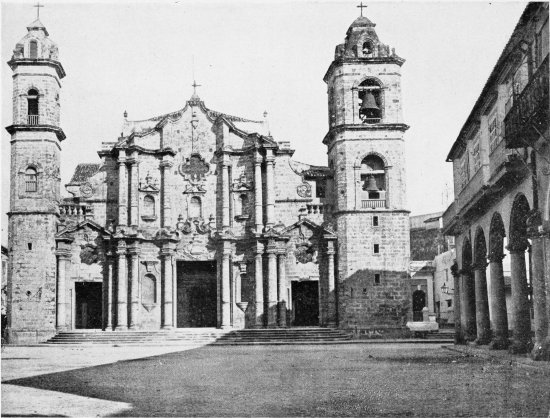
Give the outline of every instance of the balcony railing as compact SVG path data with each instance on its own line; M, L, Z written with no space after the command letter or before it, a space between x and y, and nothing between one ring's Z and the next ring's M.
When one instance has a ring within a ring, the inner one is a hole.
M361 203L361 208L364 209L381 208L385 208L387 202L383 199L370 199L368 200L362 200Z
M30 125L38 125L39 123L39 116L37 115L28 115L27 120L27 124Z
M75 217L79 218L83 217L85 218L91 216L93 210L90 205L85 205L69 203L70 204L64 203L59 206L60 212L61 215L69 217Z
M550 115L549 92L549 72L548 68L549 58L547 56L538 69L532 76L521 94L516 97L510 110L506 116L504 121L505 127L505 142L507 148L519 148L531 145L543 134L548 127Z

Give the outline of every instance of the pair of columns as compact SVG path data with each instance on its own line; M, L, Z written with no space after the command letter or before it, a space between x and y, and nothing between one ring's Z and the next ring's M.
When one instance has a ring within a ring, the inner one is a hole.
M274 242L269 242L265 252L267 255L267 279L265 288L268 301L264 301L264 279L263 270L264 248L260 243L256 248L255 265L255 309L256 327L264 327L264 319L266 318L268 327L286 327L286 307L287 303L286 298L287 283L286 276L286 254L278 250Z
M118 178L119 182L118 187L119 194L118 199L118 225L138 226L139 222L138 216L139 212L139 164L137 151L132 152L131 156L128 158L125 150L119 150L118 163ZM161 184L161 200L160 204L161 212L160 216L161 222L161 228L169 225L171 221L171 205L169 195L169 191L171 183L170 169L173 163L169 156L164 156L160 164Z

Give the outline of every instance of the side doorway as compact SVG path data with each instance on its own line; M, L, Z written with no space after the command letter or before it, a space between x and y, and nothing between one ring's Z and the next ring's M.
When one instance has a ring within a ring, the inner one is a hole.
M102 282L75 282L75 329L102 329Z

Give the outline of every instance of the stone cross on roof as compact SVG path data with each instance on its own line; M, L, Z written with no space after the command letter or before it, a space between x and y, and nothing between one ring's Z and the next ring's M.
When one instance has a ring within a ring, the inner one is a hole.
M360 4L361 5L359 5L355 7L360 8L361 12L361 18L363 15L363 8L367 8L368 7L367 5L363 5L362 1Z
M37 21L39 18L39 11L41 7L46 7L38 2L32 6L37 8Z

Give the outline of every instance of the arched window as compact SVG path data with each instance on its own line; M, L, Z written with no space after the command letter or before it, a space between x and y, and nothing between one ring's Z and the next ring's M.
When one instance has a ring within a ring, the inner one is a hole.
M37 89L30 89L27 94L28 110L27 108L28 118L28 125L38 125L39 110L38 93Z
M358 96L360 101L359 108L359 117L363 123L373 124L381 121L383 114L382 87L375 79L367 79L360 84L358 88Z
M374 47L373 46L373 42L370 40L365 40L367 41L363 42L362 49L363 56L369 57L373 55L373 51Z
M26 192L36 192L37 190L37 173L36 169L30 167L26 170L25 174L25 178Z
M194 196L190 199L189 203L188 214L189 218L197 218L201 217L202 211L202 206L200 197Z
M29 55L30 59L37 59L38 51L37 43L35 40L31 40L29 43Z
M154 217L155 215L155 200L152 196L148 195L144 197L143 216L150 217Z

